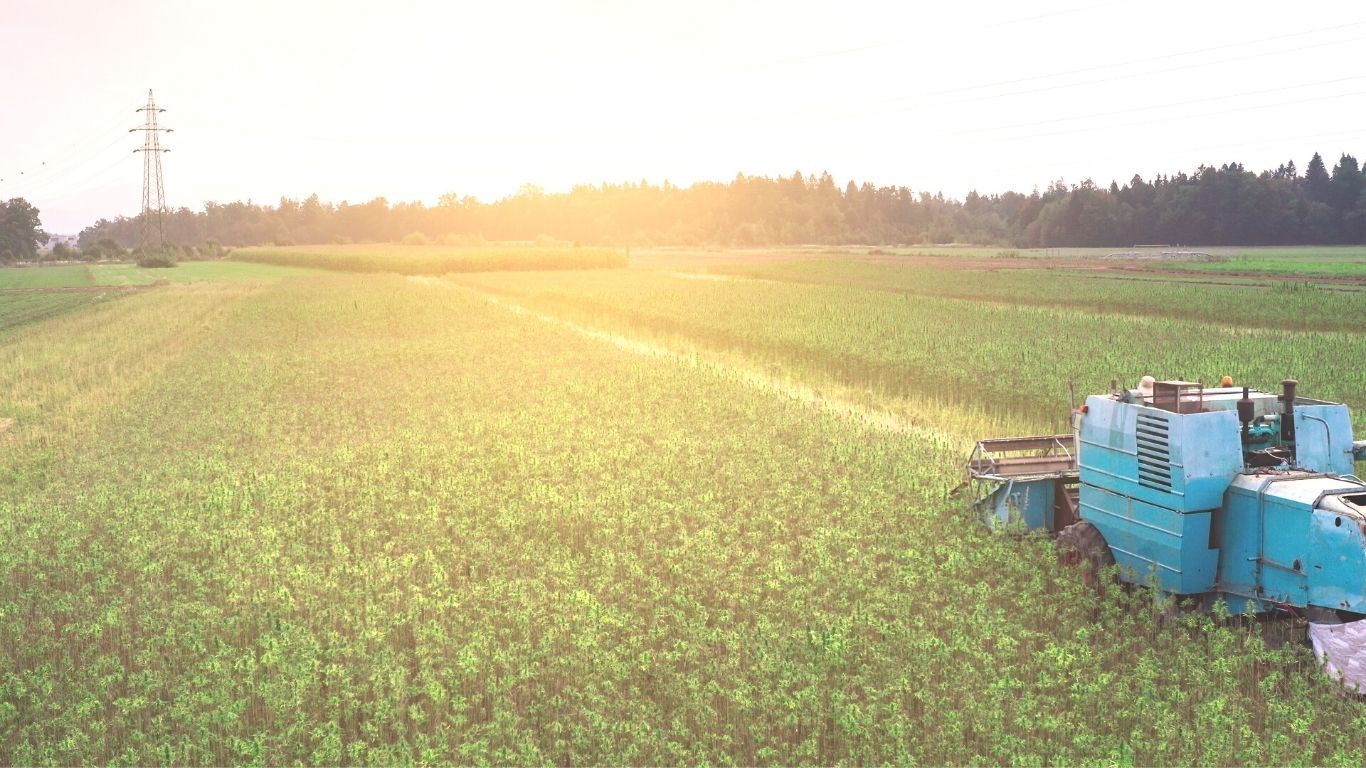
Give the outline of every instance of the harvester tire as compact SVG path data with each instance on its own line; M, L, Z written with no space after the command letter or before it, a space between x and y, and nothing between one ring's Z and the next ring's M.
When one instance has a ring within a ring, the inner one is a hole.
M1088 521L1080 521L1067 526L1058 536L1055 543L1058 561L1062 565L1076 572L1084 585L1093 590L1100 591L1108 569L1116 563L1113 554L1099 531Z

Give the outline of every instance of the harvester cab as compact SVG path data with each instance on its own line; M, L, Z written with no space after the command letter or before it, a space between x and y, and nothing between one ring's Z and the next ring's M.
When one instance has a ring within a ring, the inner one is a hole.
M1354 441L1346 405L1299 397L1293 380L1284 381L1278 394L1231 386L1208 388L1197 382L1156 381L1146 376L1137 388L1090 396L1074 413L1072 434L981 440L967 463L968 481L975 493L974 508L988 524L1020 530L1043 530L1056 536L1060 561L1077 567L1087 581L1097 580L1112 563L1123 582L1150 585L1209 607L1221 600L1231 613L1289 611L1310 619L1309 637L1329 668L1366 692L1366 538L1366 484L1353 475L1355 461L1366 459L1366 441Z

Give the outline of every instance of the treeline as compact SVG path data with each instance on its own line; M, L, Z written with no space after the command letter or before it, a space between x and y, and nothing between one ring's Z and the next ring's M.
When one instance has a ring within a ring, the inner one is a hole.
M1316 153L1302 175L1292 162L1256 174L1235 163L1146 180L1136 175L1127 184L1057 183L1042 191L985 195L970 192L962 201L898 186L837 185L828 173L774 178L739 175L729 183L584 185L562 194L547 194L529 184L510 197L491 203L447 193L436 206L375 199L362 204L283 199L273 206L247 202L207 203L202 211L176 210L165 221L168 239L180 244L277 245L359 242L420 242L469 243L550 239L586 244L651 245L906 244L964 242L1033 247L1070 246L1121 246L1149 242L1213 245L1366 243L1366 177L1354 156L1344 154L1331 170ZM100 221L80 233L81 248L107 240L133 248L141 230L137 217Z

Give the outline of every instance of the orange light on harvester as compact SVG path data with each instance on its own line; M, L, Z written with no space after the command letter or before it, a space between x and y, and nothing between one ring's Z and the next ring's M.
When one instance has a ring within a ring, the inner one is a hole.
M1221 387L1229 387L1233 385L1233 381L1232 377L1228 375L1224 375L1221 380Z

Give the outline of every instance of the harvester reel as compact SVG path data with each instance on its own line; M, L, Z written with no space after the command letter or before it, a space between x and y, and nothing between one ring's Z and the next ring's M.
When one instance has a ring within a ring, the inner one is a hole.
M1099 592L1108 569L1116 563L1113 554L1099 531L1088 521L1079 521L1064 528L1056 540L1058 562L1065 567L1073 570L1087 588Z

